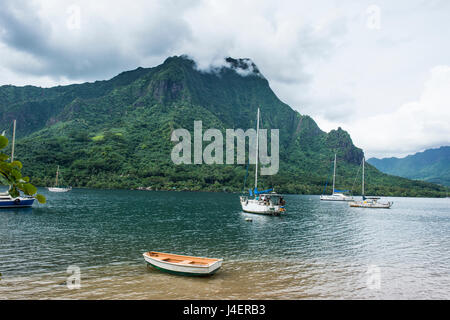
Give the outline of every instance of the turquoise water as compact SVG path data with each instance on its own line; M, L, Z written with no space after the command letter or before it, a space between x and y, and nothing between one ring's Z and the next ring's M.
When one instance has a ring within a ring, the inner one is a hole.
M198 299L367 299L450 299L450 199L386 198L395 203L390 210L377 209L349 208L347 203L321 202L317 196L287 195L287 213L280 217L254 215L241 212L238 194L75 189L68 193L50 193L45 190L39 190L49 199L46 205L35 204L33 209L0 210L0 299ZM224 259L223 268L211 278L188 278L165 274L146 267L141 253L151 250ZM70 289L66 284L68 266L78 267L81 275L80 289ZM246 222L245 217L251 217L254 221Z

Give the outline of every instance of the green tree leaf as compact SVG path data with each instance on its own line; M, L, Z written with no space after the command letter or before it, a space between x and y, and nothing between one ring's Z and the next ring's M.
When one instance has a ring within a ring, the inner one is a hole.
M29 195L33 195L37 193L37 188L31 184L29 183L25 183L24 185L23 183L23 187L22 192L23 190L25 194Z
M21 170L23 166L21 162L16 160L11 163L8 162L9 156L8 156L0 152L0 182L10 186L9 193L11 197L16 198L20 196L20 191L28 195L33 196L37 199L39 203L44 203L47 201L43 195L37 194L37 189L34 185L29 182L30 181L29 177L22 177ZM8 139L3 136L0 136L0 149L6 147L8 143Z
M16 160L12 162L11 165L16 167L20 169L22 169L23 166L21 162Z
M39 194L38 193L35 197L38 201L38 202L43 204L46 203L46 199L43 195Z
M2 136L0 136L0 149L1 149L5 148L8 144L8 139L6 137Z

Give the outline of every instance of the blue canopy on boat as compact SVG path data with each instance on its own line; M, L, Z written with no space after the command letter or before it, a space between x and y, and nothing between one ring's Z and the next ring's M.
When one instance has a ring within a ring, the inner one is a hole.
M349 190L342 190L334 189L334 192L338 193L349 192Z
M249 194L251 197L254 193L255 196L259 194L266 193L267 193L273 190L273 188L260 191L256 190L258 189L256 187L253 192L250 188L249 190Z
M260 191L258 191L255 187L255 189L254 193L257 194L267 193L273 190L273 188Z

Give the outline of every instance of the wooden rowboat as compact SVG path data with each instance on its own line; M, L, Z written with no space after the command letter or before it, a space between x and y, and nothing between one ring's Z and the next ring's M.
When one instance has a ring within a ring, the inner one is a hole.
M157 269L163 271L175 274L191 276L206 276L214 274L221 267L223 259L219 259L199 257L187 256L151 251L143 254L145 260L148 264Z

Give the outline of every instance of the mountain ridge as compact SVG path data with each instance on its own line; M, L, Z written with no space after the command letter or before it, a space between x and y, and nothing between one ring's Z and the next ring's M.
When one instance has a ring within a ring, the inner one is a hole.
M170 141L171 132L180 127L192 132L194 120L203 120L203 128L240 129L256 128L256 109L261 108L262 129L280 129L280 172L274 176L260 177L263 184L276 186L280 192L297 193L320 193L329 173L329 167L336 151L338 158L341 185L349 190L353 183L364 152L354 145L349 134L340 128L327 133L321 130L312 118L295 111L276 96L268 81L250 59L228 59L228 64L211 72L198 71L194 61L184 56L167 58L161 65L149 68L139 68L123 72L108 80L48 88L0 86L0 128L8 128L14 118L18 120L16 152L36 185L51 186L56 165L60 165L63 176L75 187L130 188L149 186L155 189L180 190L241 191L247 168L241 165L175 166L169 159L173 145ZM387 176L368 164L366 173L373 183L367 186L374 194L425 196L442 196L444 191L435 185ZM243 63L252 70L243 74L235 70Z
M440 184L450 186L450 146L442 146L437 148L432 148L401 158L393 157L378 159L380 158L372 158L368 159L368 162L375 166L381 171L387 173L412 179L422 180Z

